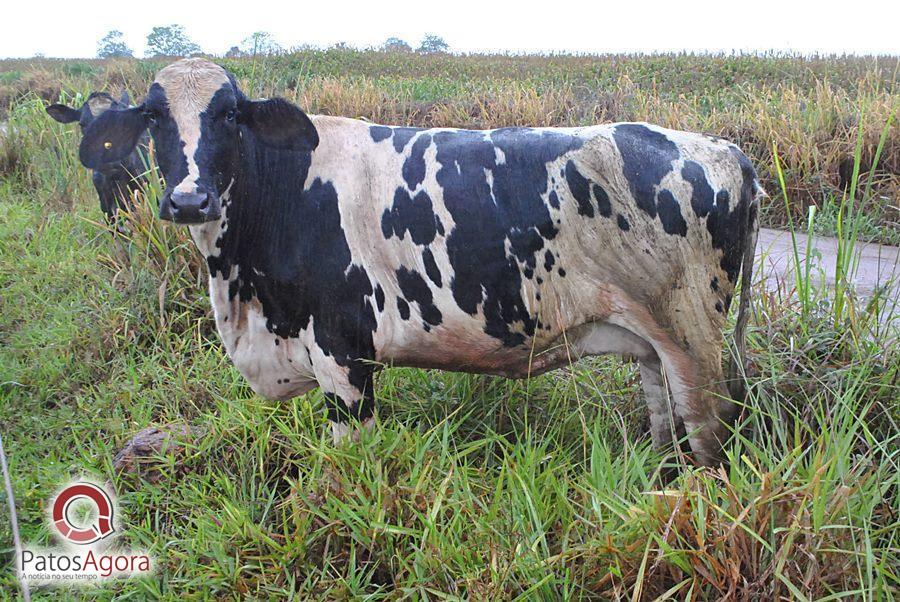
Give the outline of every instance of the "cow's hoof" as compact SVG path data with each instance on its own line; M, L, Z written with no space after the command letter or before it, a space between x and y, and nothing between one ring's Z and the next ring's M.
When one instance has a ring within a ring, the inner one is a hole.
M157 427L153 426L142 429L117 453L113 461L113 467L118 475L132 475L154 483L158 481L161 473L159 469L167 457L183 455L186 445L204 435L204 429L184 424L171 424Z
M337 445L345 441L359 442L363 431L371 431L375 424L375 417L368 417L360 423L351 424L334 422L331 423L332 431L333 443Z

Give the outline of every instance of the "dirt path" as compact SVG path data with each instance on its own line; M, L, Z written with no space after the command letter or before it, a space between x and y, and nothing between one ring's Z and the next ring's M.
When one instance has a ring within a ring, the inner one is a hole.
M877 287L885 285L893 278L891 285L893 297L900 295L900 248L872 243L858 243L856 249L860 254L858 268L854 280L858 293L864 296L870 296ZM786 232L762 228L760 232L757 248L757 266L762 265L762 276L770 290L776 289L779 282L784 282L788 290L793 289L793 247L790 234ZM830 286L834 286L834 281L838 244L835 238L814 236L813 247L821 254L821 258L814 260L811 276L820 283L823 279ZM797 234L797 244L801 262L805 257L807 239L805 235Z

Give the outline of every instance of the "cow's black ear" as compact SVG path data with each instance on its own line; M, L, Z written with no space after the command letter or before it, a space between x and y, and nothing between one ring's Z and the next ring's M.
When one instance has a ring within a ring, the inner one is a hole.
M147 126L143 105L125 110L116 110L106 111L99 116L85 129L79 149L79 157L83 165L91 169L99 169L105 165L122 161L133 151Z
M318 146L319 138L315 127L307 115L295 105L280 98L258 101L253 101L242 99L238 106L239 122L248 126L263 143L274 148L297 151L312 151Z
M127 91L123 89L120 98L118 102L123 107L128 108L131 104L129 95Z
M81 116L81 111L62 104L53 104L45 108L46 112L55 120L61 123L67 124L79 121Z

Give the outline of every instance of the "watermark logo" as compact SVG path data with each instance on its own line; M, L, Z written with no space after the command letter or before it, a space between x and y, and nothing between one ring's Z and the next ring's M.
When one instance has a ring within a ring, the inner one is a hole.
M124 549L114 544L118 531L115 524L116 500L113 494L97 483L82 480L66 484L50 501L49 524L61 545L53 547L26 546L17 560L17 568L24 579L32 584L53 584L99 583L105 580L152 574L154 564L151 556L142 550Z
M91 483L75 483L66 487L57 495L52 508L52 517L53 523L60 535L65 539L73 543L83 545L90 544L111 535L114 531L113 524L113 505L109 494L103 489ZM93 503L97 513L97 520L95 524L90 525L85 528L80 528L72 522L68 515L69 508L82 499L86 499Z

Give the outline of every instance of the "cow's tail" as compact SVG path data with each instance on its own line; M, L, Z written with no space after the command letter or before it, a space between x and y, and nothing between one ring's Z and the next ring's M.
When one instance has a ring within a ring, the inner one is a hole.
M728 372L728 385L729 393L733 400L739 403L743 402L746 396L746 389L744 375L746 367L746 346L745 333L747 322L749 318L749 309L753 271L759 226L758 221L758 211L760 199L766 196L765 192L754 178L753 188L755 192L747 206L744 228L742 234L742 244L743 250L739 305L736 325L734 330L735 352L729 363Z

